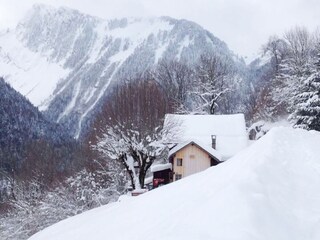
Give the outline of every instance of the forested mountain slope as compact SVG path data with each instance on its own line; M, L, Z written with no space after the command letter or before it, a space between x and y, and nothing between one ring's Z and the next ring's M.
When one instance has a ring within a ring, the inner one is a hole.
M26 98L16 91L2 79L0 79L0 167L1 173L15 174L15 176L28 177L35 176L37 171L46 173L47 181L54 177L49 175L59 172L63 172L70 169L71 160L74 159L74 152L77 147L77 143L67 132L64 128L55 123L48 121L39 110L30 103Z

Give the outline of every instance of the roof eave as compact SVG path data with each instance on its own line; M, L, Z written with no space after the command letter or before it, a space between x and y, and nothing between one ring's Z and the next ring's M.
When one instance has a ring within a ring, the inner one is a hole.
M169 159L170 158L177 152L191 144L193 144L197 146L199 148L204 151L211 157L215 159L216 161L221 162L223 161L217 156L215 156L202 147L194 141L189 141L191 142L185 142L187 143L181 146L181 147L177 149L169 155Z

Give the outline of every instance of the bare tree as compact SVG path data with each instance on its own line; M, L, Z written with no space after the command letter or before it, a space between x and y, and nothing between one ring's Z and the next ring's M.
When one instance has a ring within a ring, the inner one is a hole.
M313 41L312 36L309 32L305 27L296 27L291 30L285 33L284 38L287 43L288 49L288 60L292 71L296 71L294 72L299 75L303 74L305 67L306 63L310 60L310 54L313 46Z
M167 148L165 143L172 133L172 129L163 129L164 116L169 108L167 99L162 89L156 81L150 80L135 80L120 86L117 88L105 107L102 116L96 123L95 128L100 129L97 133L97 143L93 146L105 159L120 161L129 176L131 184L134 189L139 189L144 187L144 180L148 170L154 161L166 155Z
M195 92L201 100L202 102L201 106L202 110L210 114L215 114L217 109L223 98L226 93L230 90L230 86L228 82L230 83L230 79L232 75L231 64L230 60L213 54L205 54L200 57L200 61L196 71L196 85L198 88L196 92Z
M273 66L274 70L274 75L278 74L280 65L284 59L287 53L287 43L282 39L277 36L273 35L275 36L271 36L268 41L263 47L263 53L266 54L270 54L271 56L271 62Z
M187 103L188 98L192 85L192 80L194 76L194 71L185 64L174 60L169 61L167 60L162 60L158 65L158 66L154 72L153 75L157 82L159 82L163 88L168 100L172 104L174 109L179 110L188 108Z

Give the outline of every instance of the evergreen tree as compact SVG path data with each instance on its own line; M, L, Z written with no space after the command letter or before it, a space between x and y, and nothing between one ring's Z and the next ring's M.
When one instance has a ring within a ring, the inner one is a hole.
M303 91L297 95L296 100L297 102L296 109L290 117L291 122L297 127L311 130L315 130L320 131L320 51L317 57L317 59L313 65L311 70L311 74L302 81L302 87Z

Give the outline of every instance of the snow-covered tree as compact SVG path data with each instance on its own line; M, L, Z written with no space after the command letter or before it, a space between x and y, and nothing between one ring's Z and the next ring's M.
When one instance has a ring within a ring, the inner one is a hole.
M320 131L320 54L319 52L316 62L313 64L310 76L306 77L303 82L302 80L301 87L302 91L296 96L296 100L297 104L295 108L295 111L291 114L289 118L293 124L297 127L311 130L315 130Z
M286 53L284 58L279 66L279 71L273 82L273 86L272 97L277 106L275 106L276 111L285 114L294 112L301 99L299 95L306 91L305 85L303 84L310 75L310 71L312 62L312 51L314 47L312 35L304 28L300 27L297 27L287 32L284 36L284 40L286 44Z
M284 39L282 39L277 36L271 36L268 41L263 47L263 53L265 56L269 56L270 58L271 65L274 71L273 71L275 75L278 74L280 66L280 65L285 58L287 53L287 44Z
M232 73L230 60L224 57L213 54L205 54L200 57L199 64L196 71L196 81L195 85L198 89L194 92L200 99L200 112L204 112L210 114L215 114L218 107L222 108L223 96L232 89L230 89L231 77Z
M119 195L123 194L124 189L119 188L120 184L116 181L122 178L121 173L112 171L114 169L106 168L103 165L93 172L84 169L73 175L63 181L58 183L53 188L44 189L44 186L39 182L37 178L27 182L20 182L16 184L14 189L16 197L6 204L0 202L0 208L7 206L7 210L6 214L0 214L0 239L14 240L19 239L27 239L32 235L41 230L57 222L85 211L117 200Z
M120 123L118 125L112 126L107 126L104 135L98 139L98 144L96 145L96 149L107 158L118 161L120 161L125 168L130 178L130 181L133 189L139 189L144 188L144 181L148 170L154 162L155 160L166 157L168 137L172 129L165 129L160 126L147 132L142 132L133 126L133 127L129 129Z
M103 158L111 165L116 161L120 162L128 174L130 183L134 189L144 188L144 180L148 170L153 162L165 155L167 148L165 144L173 135L173 127L164 129L163 122L165 115L169 110L167 99L162 87L155 81L151 80L139 80L135 79L116 88L110 99L95 123L96 135L96 142L92 142L93 148L98 151Z

